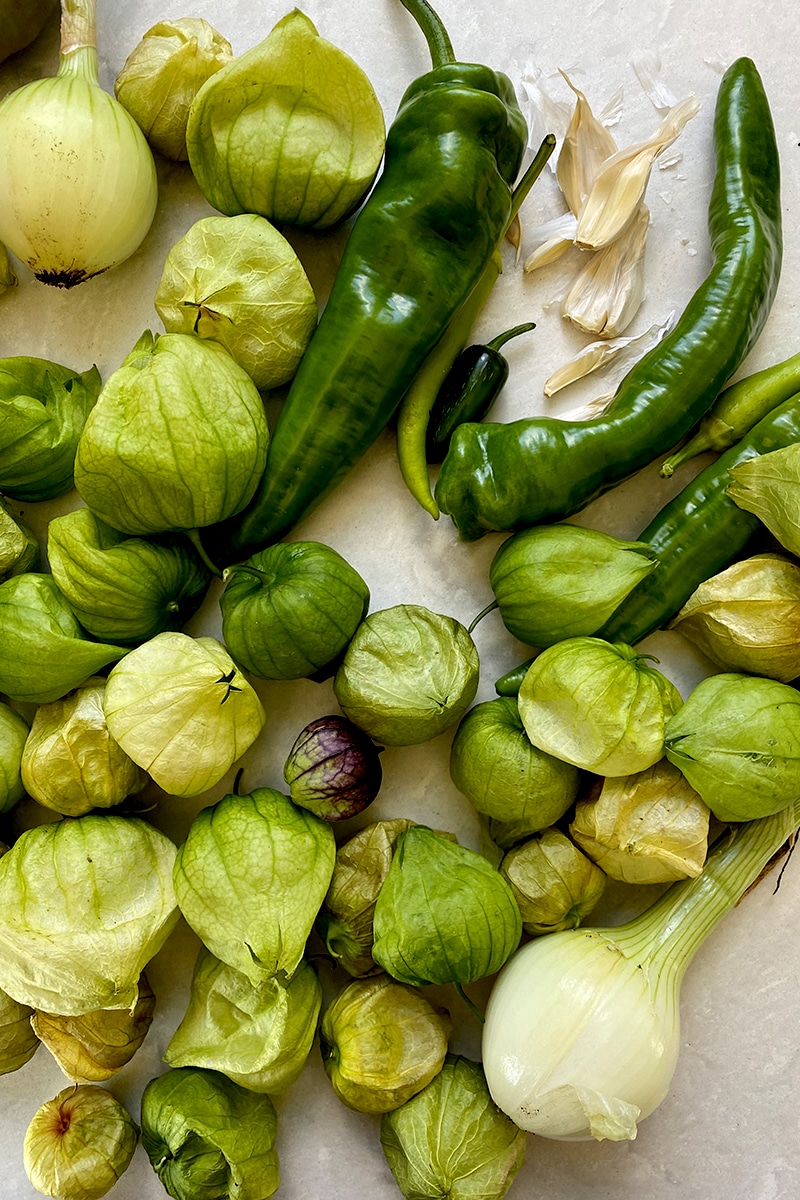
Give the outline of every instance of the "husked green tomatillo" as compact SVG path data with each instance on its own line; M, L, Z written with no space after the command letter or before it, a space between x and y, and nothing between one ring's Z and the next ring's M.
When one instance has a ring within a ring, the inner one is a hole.
M187 160L186 127L191 104L203 83L233 58L231 44L203 18L188 17L159 22L148 29L128 57L115 81L114 94L140 127L152 148L171 160Z
M576 927L591 913L602 895L606 882L606 875L560 831L552 828L542 831L509 851L501 862L500 871L509 884L520 909L524 931L533 936Z
M75 459L75 486L87 506L105 523L127 534L137 535L194 529L219 522L243 508L252 496L265 466L268 432L263 403L254 382L221 345L189 334L145 332L119 367L107 380L81 434Z
M333 873L328 890L315 922L318 931L333 958L355 977L367 976L380 970L372 956L374 911L377 899L388 872L398 837L410 827L412 822L404 817L370 823L337 848Z
M759 554L739 561L699 585L669 625L704 653L723 671L762 675L787 684L800 676L800 565L786 556L778 554Z
M647 544L622 541L600 531L563 523L549 526L540 526L515 534L501 545L491 564L489 578L503 622L514 636L528 645L543 648L567 638L595 634L634 587L655 568L657 559Z
M48 560L53 577L83 627L100 640L126 644L142 642L166 630L180 630L203 602L212 575L184 536L167 534L150 538L129 537L104 523L87 508L80 508L50 520L47 538Z
M334 679L334 693L345 715L374 740L385 745L409 745L428 741L456 723L468 709L478 688L479 660L476 646L466 628L454 618L434 613L420 605L400 605L369 614L356 630Z
M148 781L148 774L130 758L110 735L104 713L105 679L92 677L64 698L38 706L22 753L21 776L25 789L39 804L68 816L79 816L95 808L111 808L142 789Z
M316 1030L322 999L322 990L314 967L304 958L289 981L272 975L254 984L244 974L221 961L202 946L196 959L187 1011L164 1052L164 1060L172 1067L195 1066L218 1071L248 1090L273 1095L283 1093L299 1076L309 1054Z
M622 643L611 644L599 638L575 637L546 648L534 661L523 679L518 698L520 716L530 739L539 748L577 766L601 775L623 775L646 769L663 756L665 723L683 704L678 688L633 648Z
M351 981L332 1001L324 1014L320 1031L320 1044L325 1067L338 1099L358 1112L383 1113L397 1108L427 1085L442 1068L452 1027L448 1012L434 1008L420 992L385 975Z
M400 981L414 985L473 982L497 971L518 946L522 930L520 912L508 883L483 856L424 826L413 825L399 837L389 871L378 896L375 909L373 958L383 969Z
M150 1081L143 1090L141 1115L142 1143L155 1171L169 1195L178 1200L267 1200L277 1189L281 1178L275 1142L277 1125L276 1109L269 1097L246 1090L218 1072L192 1067L172 1069Z
M250 212L234 216L207 217L196 222L168 253L153 303L168 332L190 333L221 343L261 390L277 388L292 379L315 328L318 314L316 297L302 264L290 242L264 218Z
M635 884L661 883L698 876L702 870L708 849L709 808L677 768L665 758L643 772L603 780L602 786L577 804L569 832L582 850L611 878Z
M452 1200L503 1200L524 1160L526 1145L526 1134L498 1109L489 1092L481 1064L461 1056L448 1055L441 1071L427 1087L399 1108L382 1116L380 1138L385 1156L400 1191L407 1200L445 1196Z
M450 774L455 785L470 801L478 812L503 823L512 822L529 834L555 823L571 806L577 796L579 773L577 768L533 745L525 731L515 697L501 697L479 704L470 710L461 721L452 744L450 760Z
M74 1081L100 1083L109 1079L130 1061L141 1045L152 1023L156 999L144 972L139 980L138 995L133 1009L100 1009L80 1015L67 1016L40 1011L35 1012L31 1020L32 1029L55 1058L65 1075Z
M367 76L350 57L319 35L312 21L296 7L279 21L263 41L228 64L203 85L190 109L186 137L189 161L199 187L211 205L227 215L251 211L275 222L323 228L336 224L355 210L374 180L384 150L385 126L382 110Z
M96 1085L83 1084L64 1089L37 1110L26 1131L23 1147L23 1164L29 1180L38 1191L61 1200L99 1200L109 1192L129 1166L138 1141L139 1130L129 1113L109 1091Z
M703 679L691 692L683 708L670 719L665 730L665 752L720 821L748 821L778 813L800 796L800 694L793 688L777 681L736 673L724 673Z

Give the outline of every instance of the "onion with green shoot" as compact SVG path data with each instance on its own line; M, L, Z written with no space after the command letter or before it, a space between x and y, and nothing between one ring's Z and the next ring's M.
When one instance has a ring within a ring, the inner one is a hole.
M29 83L13 92L0 103L0 175L4 182L0 194L0 240L43 282L68 289L126 260L140 245L152 224L157 202L157 178L153 157L143 133L122 105L99 85L96 40L96 0L62 0L60 63L56 76Z

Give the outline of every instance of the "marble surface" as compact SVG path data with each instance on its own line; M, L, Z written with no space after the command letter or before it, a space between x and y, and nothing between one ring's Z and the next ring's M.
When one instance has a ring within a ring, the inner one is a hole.
M540 76L556 101L571 102L557 68L567 69L598 111L622 88L621 116L612 131L622 147L654 131L661 117L640 80L645 63L660 63L659 78L675 97L696 94L701 108L677 142L670 163L654 170L647 196L653 219L648 241L646 300L629 332L640 332L683 307L709 267L706 213L712 170L712 115L721 72L738 55L751 55L761 71L773 111L782 163L786 247L781 283L768 325L739 374L768 365L798 350L797 298L800 291L800 143L795 60L800 24L795 3L709 0L437 0L458 56L506 70L525 101L524 81ZM767 881L729 915L704 946L687 974L682 997L682 1053L670 1094L632 1143L566 1144L529 1137L526 1162L509 1195L564 1200L786 1200L800 1195L798 1144L800 1100L800 956L794 936L800 917L800 866L791 862L776 893ZM410 601L469 622L491 599L486 572L500 536L460 545L447 517L435 524L409 497L398 474L392 434L387 431L340 488L295 534L330 543L351 561L371 587L373 609ZM0 356L34 354L109 376L145 328L161 329L152 301L167 250L196 219L210 212L186 167L159 162L160 205L152 230L133 259L66 294L39 284L20 267L20 288L0 299ZM301 1079L278 1102L282 1200L390 1200L399 1194L379 1148L379 1120L349 1111L334 1098L315 1046ZM545 378L588 341L559 317L558 301L577 259L525 276L508 248L502 276L475 329L477 339L521 321L536 320L537 332L507 347L512 376L494 413L501 421L533 412L566 412L605 389L596 377L547 402L541 392ZM323 35L350 53L370 75L389 122L405 85L429 66L424 41L397 0L305 0L303 8ZM149 26L166 17L204 16L242 52L262 39L287 9L250 0L139 0L134 4L97 0L102 82L109 88L131 49ZM478 846L477 820L448 778L450 732L423 746L385 751L383 790L363 819L403 815L454 831L466 845ZM136 1117L143 1083L164 1069L161 1055L184 1010L197 939L182 925L148 970L158 1001L156 1020L140 1052L108 1086ZM243 761L246 786L282 786L282 763L297 733L310 719L336 709L330 684L256 682L269 714L265 731ZM2 1200L30 1200L37 1195L21 1169L21 1141L33 1111L66 1083L44 1047L24 1068L0 1079L0 1134L4 1151ZM691 472L664 482L652 467L588 508L578 520L621 536L635 536ZM483 667L478 699L492 698L494 679L524 655L494 614L475 630ZM290 235L323 303L347 231ZM711 667L676 635L661 633L646 642L685 695ZM57 31L51 26L33 48L0 67L0 95L57 67ZM233 770L216 789L190 802L158 795L154 822L179 841L197 810L231 789ZM163 1190L140 1146L129 1169L111 1193L115 1200L158 1200ZM523 255L530 248L525 233L564 210L549 170L523 206ZM432 990L454 1013L454 1049L478 1057L479 1029L455 996ZM189 632L219 634L218 590L213 591ZM56 504L27 507L26 518L43 536L48 518L78 501L74 495ZM602 914L613 919L642 899L612 889ZM16 824L42 819L32 805L22 806ZM488 982L474 990L479 1003L486 998Z

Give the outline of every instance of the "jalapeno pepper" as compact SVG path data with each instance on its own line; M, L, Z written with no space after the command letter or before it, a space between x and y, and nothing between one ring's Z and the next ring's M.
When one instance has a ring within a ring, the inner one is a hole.
M508 341L535 328L535 323L529 322L517 325L483 344L473 344L461 351L447 375L432 407L426 435L426 458L429 463L440 463L445 456L453 431L465 421L480 421L486 416L509 377L509 363L500 351Z
M512 188L526 147L527 128L510 79L484 65L456 62L446 30L424 0L401 0L423 30L431 52L432 69L408 86L387 136L384 170L353 226L326 307L288 393L271 439L265 472L253 499L243 512L202 534L206 555L220 566L240 559L283 536L339 483L383 430L422 363L481 277L503 234L510 216Z
M782 250L778 152L770 111L759 74L750 58L740 58L727 70L720 83L714 118L716 165L708 218L713 264L706 279L697 290L673 330L628 373L603 415L584 422L539 418L509 423L463 424L454 434L434 492L440 508L451 515L463 539L475 539L488 530L513 530L567 516L670 449L699 421L749 350L763 327L777 288Z

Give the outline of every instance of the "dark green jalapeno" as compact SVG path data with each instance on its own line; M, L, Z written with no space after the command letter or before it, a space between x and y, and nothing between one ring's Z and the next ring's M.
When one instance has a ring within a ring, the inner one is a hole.
M527 126L510 79L485 65L456 62L446 31L425 0L400 0L424 31L433 68L408 86L387 135L384 167L376 186L355 220L327 303L280 412L270 444L264 475L250 504L242 512L202 533L206 555L220 566L239 560L282 537L341 481L386 426L415 375L485 271L506 228L511 213L512 190L527 144Z
M725 73L719 86L714 122L716 167L708 218L713 265L672 331L628 372L603 415L582 422L543 417L508 423L463 424L453 436L437 482L435 497L441 510L450 514L463 539L476 539L488 530L515 530L570 515L677 444L708 409L759 335L775 297L781 263L782 243L778 153L771 114L758 71L750 58L740 58Z
M438 393L431 412L426 435L426 458L429 463L440 463L446 454L452 434L458 426L466 421L480 421L486 416L509 377L509 363L500 350L508 341L535 328L535 323L530 322L517 325L483 344L469 345L458 355Z

